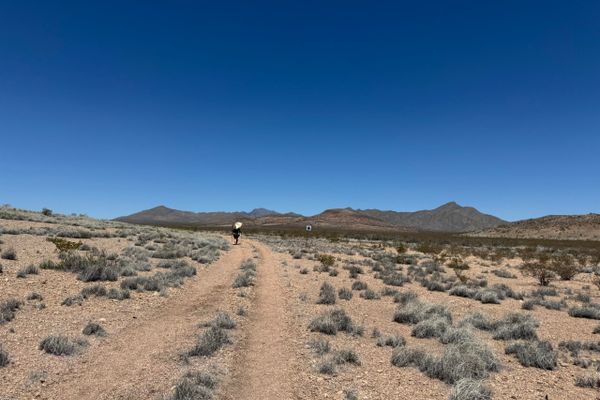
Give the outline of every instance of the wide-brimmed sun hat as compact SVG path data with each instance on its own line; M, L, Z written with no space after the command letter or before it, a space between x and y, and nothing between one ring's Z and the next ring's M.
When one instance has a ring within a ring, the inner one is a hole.
M241 228L243 224L241 222L237 222L234 224L234 228L236 229L240 229Z

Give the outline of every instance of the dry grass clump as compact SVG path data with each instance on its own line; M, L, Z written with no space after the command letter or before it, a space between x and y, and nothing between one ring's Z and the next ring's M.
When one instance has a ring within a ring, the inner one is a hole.
M326 340L321 338L317 338L319 339L314 339L309 342L308 345L316 354L321 355L325 354L330 352L331 348L330 342Z
M40 294L36 292L31 292L26 298L27 300L32 301L41 301L43 300L43 296Z
M600 376L597 374L592 374L590 375L578 376L575 381L575 385L579 387L590 388L600 388Z
M192 349L185 354L188 356L201 356L208 357L212 355L224 346L231 343L231 341L226 331L220 327L211 326L202 333L193 349Z
M314 332L318 332L330 335L336 335L338 331L344 331L350 334L361 336L364 332L364 328L354 324L350 316L342 309L335 309L324 314L314 319L309 325L309 329Z
M390 336L380 336L377 341L377 346L382 347L389 346L395 348L400 346L404 346L406 343L406 341L404 337L398 334Z
M81 306L83 304L84 298L82 295L78 294L79 295L70 296L64 299L61 305L69 307L72 306L77 305Z
M173 394L170 398L170 400L209 400L214 398L213 391L216 387L218 383L218 379L212 374L205 372L187 372L177 383Z
M257 266L255 262L250 259L246 259L239 268L243 271L234 279L233 288L248 287L254 285L254 281L256 276L256 270Z
M9 355L7 351L3 349L2 345L0 343L0 368L8 366L10 363L10 359Z
M91 322L89 322L84 328L82 332L85 335L90 336L92 335L102 337L107 335L106 331L105 330L102 326L97 323Z
M351 300L353 296L352 290L347 288L340 288L338 292L338 296L340 299L347 300Z
M336 303L336 293L335 289L332 285L325 281L320 288L319 296L317 300L317 304L325 304L330 305Z
M576 306L569 309L568 314L573 317L600 320L600 304L593 303L589 303L578 307Z
M31 274L35 275L39 274L40 270L38 266L31 264L27 266L20 269L17 273L17 278L26 278L28 274L29 275Z
M76 354L82 351L88 344L88 342L82 339L72 339L65 336L59 335L57 336L48 336L40 342L39 349L49 354L60 356L64 355L68 356Z
M21 307L23 303L19 300L12 298L0 303L0 325L4 323L8 322L14 319L16 311Z
M376 292L373 290L369 288L368 288L360 293L360 297L365 299L368 300L373 300L380 299L380 295Z
M357 281L359 280L352 282L352 290L356 290L358 291L362 290L366 290L368 287L366 283L362 281Z
M6 249L0 253L0 257L3 259L10 260L17 260L17 254L15 249L13 248L10 248Z
M493 332L493 338L497 340L537 340L537 335L536 330L539 324L532 316L526 314L514 313L508 313L502 318L496 321L490 320L481 313L474 313L466 316L461 322L460 326L469 325L481 330Z
M413 299L405 303L403 307L398 307L395 312L393 317L393 321L400 323L416 324L424 320L437 318L444 319L449 323L452 321L452 316L445 306L423 302L417 299Z
M211 326L223 329L235 329L237 325L235 321L228 313L224 312L219 312L214 319L207 324L203 324L206 326Z
M490 388L484 384L481 380L465 378L458 381L453 387L449 396L448 400L492 400L492 392Z
M505 354L514 354L522 365L526 367L534 367L542 369L551 370L555 369L557 365L557 353L553 349L551 344L546 341L534 341L532 342L516 342L508 345L505 349Z
M495 269L491 271L494 275L495 275L502 278L512 279L516 279L517 277L516 275L507 270L503 269Z

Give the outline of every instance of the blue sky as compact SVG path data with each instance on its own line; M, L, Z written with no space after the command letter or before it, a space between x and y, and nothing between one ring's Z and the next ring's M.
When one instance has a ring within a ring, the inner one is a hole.
M150 1L54 2L0 1L0 202L31 209L46 208L110 218L162 204L185 210L247 210L257 207L313 214L332 207L374 208L405 210L429 209L452 200L510 220L553 214L600 212L600 3L595 1L479 1L377 2L355 1L250 2Z

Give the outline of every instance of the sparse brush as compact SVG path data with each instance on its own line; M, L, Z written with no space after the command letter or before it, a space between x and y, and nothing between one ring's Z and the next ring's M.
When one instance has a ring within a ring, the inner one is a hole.
M64 355L68 356L76 354L83 350L88 344L88 342L84 340L80 339L72 339L68 337L58 335L60 336L49 336L42 340L38 348L49 354L60 356Z
M10 363L10 359L9 355L7 351L3 349L2 345L0 343L0 368L8 366Z
M334 375L336 372L336 364L335 362L332 358L329 357L322 359L317 366L319 373L327 375Z
M365 282L359 281L354 281L352 284L352 290L358 290L358 291L362 290L366 290L368 286L367 285Z
M9 248L1 252L0 256L2 259L11 260L17 260L17 254L15 249L13 248Z
M27 300L32 301L42 301L43 299L42 295L36 292L32 292L27 296Z
M64 299L61 305L70 307L71 306L77 305L81 306L84 300L83 296L79 294L78 295L70 296Z
M493 338L497 340L537 340L536 328L540 325L534 318L529 315L516 313L510 313L494 323L494 329Z
M39 270L38 266L31 264L27 266L20 269L17 273L17 278L25 278L27 275L32 274L39 274L40 270Z
M363 299L369 300L380 299L380 297L378 293L371 289L366 289L360 293L360 297L365 298Z
M92 296L101 297L106 296L108 292L105 286L98 284L95 285L83 288L80 293L82 297L86 299Z
M212 326L205 330L199 338L194 348L187 353L188 356L210 356L220 349L224 346L231 343L231 341L226 331L221 328Z
M344 393L344 400L359 400L358 393L356 390L346 390Z
M130 297L130 291L127 289L120 289L112 288L107 292L107 297L110 299L122 300L129 299Z
M400 346L404 346L406 343L406 341L403 336L402 336L398 334L396 335L383 337L383 336L379 337L377 341L377 346L381 347L388 346L395 348Z
M452 388L448 400L492 400L492 392L490 388L484 384L481 380L465 378L456 382Z
M442 336L446 331L449 327L448 320L444 318L430 318L432 319L427 319L420 322L415 325L412 330L411 335L418 338L438 338Z
M348 300L352 299L353 295L352 291L350 289L346 288L340 288L338 292L338 296L339 298L344 300Z
M419 368L423 363L423 361L426 357L426 353L424 349L415 347L396 347L393 352L391 360L392 365L399 367L407 367L411 366Z
M311 340L308 344L309 346L316 354L321 355L325 354L330 352L331 348L329 341L320 338L318 339Z
M412 300L404 305L404 307L397 308L394 314L393 321L400 323L406 323L415 324L425 320L438 317L443 318L449 322L453 321L450 313L445 306L427 303L416 300Z
M335 289L332 285L327 282L324 282L321 287L320 290L319 297L317 301L317 304L327 304L331 305L336 303L336 293Z
M600 320L600 308L593 304L585 305L579 307L574 307L570 308L568 312L570 316L578 318L584 318L591 319Z
M224 312L219 312L212 322L210 323L214 326L219 328L228 329L234 329L236 326L236 322L232 319L230 315Z
M309 324L309 329L314 332L319 332L330 335L334 335L339 331L345 331L348 333L362 335L361 330L357 330L350 317L341 309L337 309L331 311L316 318Z
M188 372L182 377L176 385L174 393L170 400L209 400L213 399L213 391L216 387L218 382L216 377L211 374L203 372Z
M361 363L359 358L357 354L353 350L349 349L344 349L336 352L333 358L336 364L340 365L341 364L346 364L348 363L356 365L360 365Z
M592 375L578 376L575 381L575 385L579 387L590 388L600 388L600 377L597 373Z
M21 307L23 303L19 300L12 298L0 303L0 325L6 322L8 322L14 319L16 310L17 310Z
M418 295L415 292L409 291L405 292L402 292L394 296L394 301L395 303L399 303L400 305L404 305L416 299L417 299Z
M84 327L82 333L85 335L89 336L93 335L101 337L106 336L106 332L104 328L100 325L96 323L90 322Z
M509 271L502 269L496 269L491 271L493 274L499 277L510 279L515 279L518 277Z
M557 364L557 353L553 350L552 345L546 341L541 342L535 341L533 342L516 342L506 346L505 351L506 354L514 354L522 365L526 367L534 367L542 369L551 370L555 369Z

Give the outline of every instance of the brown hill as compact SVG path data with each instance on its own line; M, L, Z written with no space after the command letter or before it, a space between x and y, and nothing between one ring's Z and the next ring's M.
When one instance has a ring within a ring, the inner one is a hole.
M523 220L474 233L474 236L493 237L530 238L548 239L569 240L600 240L600 214L589 214L585 215L552 215L539 218Z

